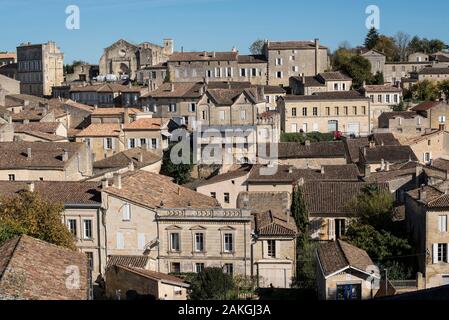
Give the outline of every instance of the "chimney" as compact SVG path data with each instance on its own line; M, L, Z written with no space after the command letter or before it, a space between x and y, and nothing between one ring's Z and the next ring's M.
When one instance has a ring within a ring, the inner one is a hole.
M306 77L304 72L302 75L302 82L304 86L306 82Z
M366 156L367 154L367 148L365 147L363 147L363 155Z
M129 108L127 107L125 107L124 110L124 124L129 124L130 122Z
M321 174L324 175L325 173L325 171L324 166L321 166Z
M174 83L170 83L170 92L174 92L175 90Z
M375 147L375 141L373 140L372 139L369 143L369 148L371 149Z
M28 147L27 150L27 159L31 159L32 153L31 147Z
M421 190L420 188L418 192L419 198L418 200L423 201L427 200L426 199L426 194L427 196L425 189L424 191L424 186L421 186Z
M178 185L177 192L178 196L182 195L181 194L181 190L179 186Z
M310 140L305 140L305 146L310 146L311 144Z
M118 188L116 189L121 189L122 187L121 178L121 174L119 173L114 173L113 176L113 187Z
M100 188L105 189L110 185L108 183L108 179L104 179L103 181L102 179L102 187Z
M215 58L216 57L216 53L214 50L212 53L212 57Z
M288 171L290 175L291 174L293 173L293 167L289 167Z
M128 166L128 170L130 171L134 171L135 169L134 164L135 163L131 160Z
M445 124L439 124L439 131L445 131Z
M371 168L369 164L366 164L364 170L364 177L367 178L369 177L371 172Z
M27 190L30 192L34 192L35 188L35 184L32 180L32 182L28 182L27 185Z
M144 159L143 157L143 153L141 150L139 153L139 162L141 162L142 163Z
M383 171L385 170L385 163L384 159L381 159L381 169L380 167L381 171Z
M69 154L67 149L64 149L64 152L62 156L62 160L63 162L67 162L69 158Z
M388 171L386 172L390 171L390 163L387 161L385 164L385 171Z
M320 67L319 59L320 57L319 53L320 43L318 38L317 38L314 40L315 44L315 75L317 75L319 73Z

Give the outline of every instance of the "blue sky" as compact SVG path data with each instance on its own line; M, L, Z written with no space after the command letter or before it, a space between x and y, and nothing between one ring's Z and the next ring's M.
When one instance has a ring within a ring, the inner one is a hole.
M0 30L3 30L0 41L0 50L14 51L16 46L23 42L41 43L50 40L55 40L65 54L65 63L78 59L97 64L104 48L120 38L136 43L147 41L160 44L165 37L172 37L175 42L175 49L193 50L226 51L235 46L242 53L247 53L249 45L256 39L287 40L309 40L318 37L324 45L334 49L345 40L355 46L361 43L367 31L365 25L365 8L372 3L380 8L380 33L392 35L399 31L430 38L439 38L449 44L449 2L445 0L434 0L426 2L411 0L370 0L333 0L284 0L86 0L0 0ZM65 23L67 16L65 10L68 5L76 5L80 8L81 26L80 30L66 30Z

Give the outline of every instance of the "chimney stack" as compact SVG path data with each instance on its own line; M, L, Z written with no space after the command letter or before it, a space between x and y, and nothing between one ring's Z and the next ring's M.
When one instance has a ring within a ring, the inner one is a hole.
M170 92L174 92L175 90L174 83L170 83Z
M113 176L113 187L118 188L116 189L121 189L122 187L121 178L121 174L119 173L114 173Z
M324 175L325 173L325 171L324 166L321 166L321 174Z
M62 160L63 162L67 162L69 157L69 154L67 149L64 149L64 152L62 156Z
M381 159L381 169L380 167L381 171L383 171L385 170L385 160L383 159Z
M31 182L28 182L27 185L27 190L30 192L34 192L35 188L35 184L32 180Z
M445 131L445 124L439 124L439 131Z
M305 140L305 146L310 146L311 144L310 140Z
M315 75L319 74L320 66L319 60L320 58L319 50L320 46L320 43L318 38L317 37L314 41L315 45Z
M291 175L293 172L293 167L289 167L288 171Z
M129 124L130 122L129 108L127 107L125 107L124 110L124 124Z
M31 147L28 147L27 150L27 159L31 159L32 154L32 150Z
M386 172L390 171L390 163L387 161L385 164L385 171L388 171Z
M424 186L421 186L421 188L418 192L420 202L421 201L425 201L426 199L426 194L427 196L425 189L424 191Z
M105 189L109 187L109 185L108 180L107 178L103 180L102 181L102 187L100 188Z
M139 162L141 162L141 164L144 160L143 153L142 151L143 150L139 151Z

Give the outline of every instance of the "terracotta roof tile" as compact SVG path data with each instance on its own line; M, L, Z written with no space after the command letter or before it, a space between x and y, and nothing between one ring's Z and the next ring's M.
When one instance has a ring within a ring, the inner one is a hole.
M238 52L175 52L169 57L169 62L188 61L237 61Z
M116 123L95 123L91 124L76 135L76 137L118 137L120 134L120 124Z

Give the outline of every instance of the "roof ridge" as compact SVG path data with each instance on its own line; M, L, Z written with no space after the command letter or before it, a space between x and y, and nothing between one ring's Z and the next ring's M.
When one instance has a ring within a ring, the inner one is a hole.
M6 270L11 263L13 255L17 248L23 236L24 235L22 235L15 237L17 238L16 243L14 246L14 248L9 256L8 262L3 270L3 271L0 275L0 280L1 280ZM15 238L12 238L12 239L8 241L12 241L11 242L15 240ZM4 246L5 244L4 242L3 244L0 248Z

